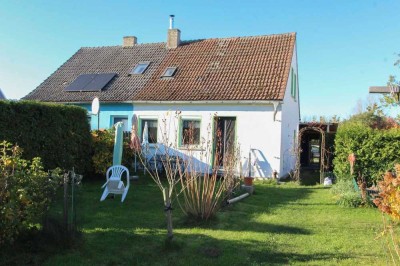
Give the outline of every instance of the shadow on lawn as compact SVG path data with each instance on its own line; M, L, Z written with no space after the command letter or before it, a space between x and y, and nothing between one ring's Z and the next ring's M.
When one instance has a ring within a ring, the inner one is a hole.
M216 238L203 234L187 234L175 233L175 238L171 241L166 241L164 232L150 232L137 234L132 232L111 231L109 232L93 232L87 235L88 244L82 249L76 250L74 254L63 254L59 257L50 258L47 262L49 264L59 264L71 260L71 256L75 256L77 264L88 263L95 265L99 263L103 265L191 265L194 263L198 265L239 265L264 264L271 265L275 264L284 265L296 263L300 262L304 263L313 262L329 262L342 260L352 258L348 254L334 253L324 253L301 254L289 251L285 253L285 247L274 244L273 241L259 241L246 239L240 240L229 240ZM115 239L111 243L109 239Z
M233 241L217 239L212 237L197 234L189 235L182 235L178 234L177 237L188 243L193 242L193 239L198 239L199 237L202 241L194 245L182 248L182 253L184 254L185 249L192 249L192 251L197 251L199 259L211 259L213 265L236 265L263 264L269 265L274 264L284 265L291 264L298 262L313 262L322 261L331 262L335 260L338 261L351 258L349 255L337 253L322 253L302 254L290 252L283 252L281 247L270 242L251 240Z
M312 231L303 228L292 226L275 224L263 222L257 222L250 219L246 219L242 217L241 222L234 214L233 217L228 217L224 216L222 219L220 216L211 220L205 221L197 221L192 218L182 217L175 223L178 229L189 229L194 227L203 229L218 230L224 230L242 232L246 231L249 232L274 233L284 234L303 235L310 235ZM236 219L236 223L232 221ZM230 211L234 213L234 210ZM230 219L227 222L226 219Z

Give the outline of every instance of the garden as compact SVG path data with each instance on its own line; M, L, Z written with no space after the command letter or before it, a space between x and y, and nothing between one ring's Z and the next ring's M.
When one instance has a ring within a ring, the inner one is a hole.
M130 181L129 191L123 203L119 194L99 202L105 180L105 171L112 163L113 131L100 131L90 132L85 111L79 107L23 102L0 102L0 139L4 140L0 146L0 246L0 265L7 265L266 265L327 265L331 264L352 265L359 263L370 265L397 264L399 260L399 244L397 222L399 218L400 178L398 167L400 131L396 122L382 116L374 109L340 124L335 143L336 149L335 167L336 183L332 188L321 185L310 186L302 185L300 179L283 182L273 179L254 182L254 194L234 204L228 204L228 200L244 193L229 169L222 177L216 172L200 176L167 164L162 175L155 169L143 169L145 173ZM135 154L125 139L122 165L131 165ZM375 186L379 195L372 199L366 191ZM236 166L234 158L229 158L231 171ZM142 162L143 158L137 153L137 159ZM74 122L64 118L75 117ZM352 154L356 160L348 160ZM183 169L191 168L189 163Z
M214 219L204 222L188 219L177 206L173 211L174 237L172 242L166 241L166 230L162 199L154 182L147 176L133 183L125 201L121 205L119 196L99 203L102 182L84 182L79 189L77 203L77 222L82 233L81 239L67 249L53 243L51 239L29 239L12 248L2 249L2 263L6 265L23 265L27 264L48 265L191 265L195 263L199 265L259 265L282 264L317 265L335 264L352 265L359 263L366 265L379 265L386 261L379 242L374 239L381 228L381 218L376 209L366 208L347 209L336 205L328 189L321 186L308 187L290 183L280 185L260 182L255 183L255 194L232 206L227 206L220 211Z

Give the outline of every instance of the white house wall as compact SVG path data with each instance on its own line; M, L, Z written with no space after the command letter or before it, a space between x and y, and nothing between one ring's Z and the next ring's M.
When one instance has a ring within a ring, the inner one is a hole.
M297 63L297 59L296 46L295 46L291 65L291 69L293 68L294 72L297 76L296 83L296 96L294 99L291 94L291 86L292 82L290 72L289 77L287 84L284 100L282 106L282 132L281 140L282 138L281 149L281 161L280 176L284 176L288 174L295 166L295 146L294 144L297 138L298 131L300 118L299 91L298 81L299 79Z
M162 134L166 131L168 132L169 142L172 147L177 147L177 139L175 134L179 127L179 122L175 118L175 111L181 111L180 115L184 118L192 117L201 120L200 138L206 141L211 139L211 127L214 115L221 117L236 117L236 136L241 152L241 161L244 173L248 174L248 158L250 147L252 150L251 160L252 166L252 176L257 177L271 177L274 170L280 173L281 165L281 122L282 118L279 106L274 122L274 106L271 104L248 104L244 105L226 104L178 104L148 104L134 103L134 114L140 119L153 118L157 118L159 126L158 133L158 142L162 142ZM211 161L210 155L206 158L201 150L197 150L194 155L198 161L197 162L207 169ZM183 155L188 152L183 148L176 148L177 152ZM152 144L150 149L153 153L156 147ZM167 131L162 129L167 127Z

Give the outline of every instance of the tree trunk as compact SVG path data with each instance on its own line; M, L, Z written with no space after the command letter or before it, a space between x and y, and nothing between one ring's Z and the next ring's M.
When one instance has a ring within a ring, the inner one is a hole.
M167 237L170 239L174 238L173 237L172 216L172 211L171 200L169 194L169 190L168 188L164 188L163 192L165 208L165 211L167 223Z

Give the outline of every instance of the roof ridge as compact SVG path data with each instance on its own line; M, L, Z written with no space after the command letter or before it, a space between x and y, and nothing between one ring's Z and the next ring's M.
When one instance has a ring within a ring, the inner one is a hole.
M200 40L219 40L224 39L222 40L237 39L243 39L260 38L270 37L291 36L296 36L297 32L290 32L286 33L272 34L259 35L241 36L236 36L217 38L219 37L213 38L197 39Z
M102 46L84 46L80 48L82 49L88 49L105 48L121 48L128 49L133 48L139 46L144 46L157 45L166 44L166 42L156 42L152 43L138 43L131 47L123 47L122 45L118 45Z
M194 42L212 40L221 40L242 39L249 39L258 38L288 36L296 36L297 32L286 32L288 33L269 34L261 35L239 36L223 37L207 38L203 38L187 40L181 40L181 43L185 43L185 44ZM83 49L87 49L106 48L123 48L123 46L121 45L112 45L110 46L84 46L80 48ZM167 42L153 42L149 43L138 43L131 47L124 47L125 49L129 49L134 48L138 46L157 45L167 44L165 43Z

